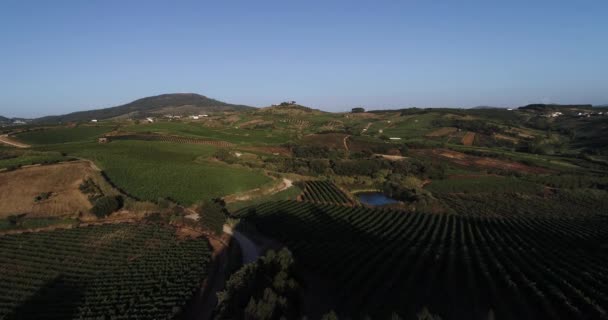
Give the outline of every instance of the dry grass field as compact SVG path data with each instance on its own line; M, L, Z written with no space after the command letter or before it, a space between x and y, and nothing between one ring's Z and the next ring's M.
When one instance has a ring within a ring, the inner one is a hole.
M441 137L449 135L456 132L459 129L452 127L442 127L427 134L426 136L429 137Z
M76 162L49 165L29 167L7 172L0 173L0 219L12 214L26 213L31 217L35 216L39 217L76 215L80 212L86 212L92 207L86 196L79 190L79 186L85 178L91 177L96 181L103 181L99 173L91 167L88 162L80 161ZM36 201L36 196L51 192L49 199Z

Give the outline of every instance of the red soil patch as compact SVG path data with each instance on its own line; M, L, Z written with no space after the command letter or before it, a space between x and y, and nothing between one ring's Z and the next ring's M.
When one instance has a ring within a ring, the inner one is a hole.
M409 151L414 155L425 156L442 160L447 160L455 164L468 167L477 167L491 169L498 169L519 172L537 174L543 174L552 172L551 170L543 168L530 166L517 162L485 157L480 157L466 154L446 149L414 149Z
M476 134L472 132L467 132L462 139L462 144L466 146L472 146L474 141L475 136Z
M325 146L331 149L340 149L345 150L344 139L349 135L340 133L328 133L326 134L313 134L305 136L301 141L305 144L323 146Z

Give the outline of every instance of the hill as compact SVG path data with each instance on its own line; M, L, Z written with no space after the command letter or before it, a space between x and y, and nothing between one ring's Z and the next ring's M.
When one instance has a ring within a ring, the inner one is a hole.
M10 122L11 120L8 118L1 116L0 117L0 123Z
M294 102L290 103L288 102L284 102L280 104L262 108L256 110L256 114L267 114L290 115L315 115L325 113L324 111L319 110L297 104Z
M255 108L248 106L231 104L206 97L202 95L191 93L177 93L173 94L166 94L139 99L124 105L108 108L76 112L64 115L52 116L48 116L36 119L36 122L54 122L87 121L94 119L101 120L115 118L142 118L150 116L155 116L167 114L176 115L185 115L214 112L250 110Z

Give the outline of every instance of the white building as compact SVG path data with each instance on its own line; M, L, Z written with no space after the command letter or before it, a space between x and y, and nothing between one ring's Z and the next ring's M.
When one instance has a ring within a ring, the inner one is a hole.
M92 119L91 121L92 123L96 123L99 121L95 119Z
M154 122L154 119L153 119L149 117L145 119L147 122L152 123Z

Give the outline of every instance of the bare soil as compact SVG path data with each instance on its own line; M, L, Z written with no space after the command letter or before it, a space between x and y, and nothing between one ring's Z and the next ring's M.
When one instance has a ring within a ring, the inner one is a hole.
M462 139L462 144L466 146L472 146L476 135L474 132L467 132Z
M428 137L441 137L449 135L457 131L457 128L451 127L443 127L425 135Z
M42 166L36 166L0 173L0 217L5 217L11 214L20 213L26 213L30 216L59 216L72 215L77 216L79 212L87 212L92 207L87 197L78 188L84 179L100 175L86 161L73 162ZM35 197L48 192L52 193L48 199L36 201Z
M517 162L486 157L480 157L466 154L446 149L414 149L409 151L414 155L425 156L443 160L449 161L455 164L467 167L477 167L482 168L508 170L518 172L538 174L551 173L551 170L543 168L530 166Z

